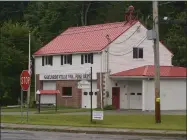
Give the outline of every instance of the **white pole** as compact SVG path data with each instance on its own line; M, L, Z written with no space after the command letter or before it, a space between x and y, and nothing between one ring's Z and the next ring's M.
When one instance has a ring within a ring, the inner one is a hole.
M30 52L30 39L31 41L30 36L30 30L29 32L29 53L28 66L29 73L31 73L30 66L31 59ZM31 83L28 90L28 106L30 102L30 89Z
M101 63L100 68L101 66L100 73L100 95L101 105L101 109L103 109L103 103L102 100L103 102L103 98L102 85L102 76L103 78L102 71L102 67L103 63L102 65L102 60L103 54L101 50L101 56L100 54L101 58Z
M30 89L31 83L28 89L27 96L27 123L28 121L28 116L29 108L30 94ZM28 62L29 60L28 65L28 70L31 75L30 66L30 30L29 32L29 57ZM30 81L31 81L31 80L30 79Z

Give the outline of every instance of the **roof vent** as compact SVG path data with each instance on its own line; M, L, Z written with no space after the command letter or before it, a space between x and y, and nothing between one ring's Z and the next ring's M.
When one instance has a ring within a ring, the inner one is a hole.
M106 37L108 41L109 44L111 41L111 40L108 34L107 33Z

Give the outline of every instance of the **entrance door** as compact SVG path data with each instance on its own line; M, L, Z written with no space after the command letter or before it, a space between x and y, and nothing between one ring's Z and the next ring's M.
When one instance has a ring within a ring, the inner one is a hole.
M119 109L120 107L120 88L118 87L113 87L112 90L112 104L115 109Z

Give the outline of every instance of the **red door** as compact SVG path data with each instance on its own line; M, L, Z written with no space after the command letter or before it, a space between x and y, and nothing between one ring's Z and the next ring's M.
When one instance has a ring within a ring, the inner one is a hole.
M120 107L120 88L118 87L113 87L112 90L112 104L115 109L119 109Z

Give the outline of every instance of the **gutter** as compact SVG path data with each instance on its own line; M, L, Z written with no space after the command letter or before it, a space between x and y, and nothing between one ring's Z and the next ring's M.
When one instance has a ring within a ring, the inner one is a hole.
M103 51L101 50L97 51L93 51L83 52L75 52L61 53L57 53L45 54L37 55L33 54L32 56L34 57L45 56L52 56L50 55L57 56L62 55L75 54L81 54L94 53L100 53Z

